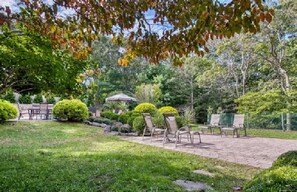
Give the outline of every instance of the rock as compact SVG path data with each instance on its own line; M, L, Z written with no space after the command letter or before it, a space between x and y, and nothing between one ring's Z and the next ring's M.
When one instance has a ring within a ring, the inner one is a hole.
M111 132L111 126L107 125L106 125L104 129L104 132Z
M113 123L114 128L115 127L119 127L118 128L123 126L124 125L120 122L117 122Z
M94 126L96 126L100 127L100 124L96 122L92 122L93 127Z
M177 180L175 181L174 182L174 183L186 189L186 191L199 191L212 190L212 188L208 185L204 183L200 182L196 182L185 180Z
M235 186L231 188L233 189L231 190L236 191L241 191L243 189L239 186Z
M125 128L130 129L131 128L129 124L124 124L123 123L122 128Z
M195 170L192 172L199 174L205 175L211 177L215 176L214 175L214 174L204 170Z
M115 135L120 135L120 133L118 132L113 131L108 134Z

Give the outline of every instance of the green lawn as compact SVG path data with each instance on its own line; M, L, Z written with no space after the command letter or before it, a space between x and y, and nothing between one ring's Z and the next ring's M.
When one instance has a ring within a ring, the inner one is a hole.
M242 186L257 173L259 169L218 160L200 157L193 155L123 141L115 136L104 135L102 129L81 124L69 123L63 123L44 121L28 121L26 122L19 122L15 125L0 125L0 191L183 191L183 189L173 184L173 180L182 179L204 182L210 185L217 191L231 191L232 186ZM206 176L193 173L194 169L202 169L216 174L213 178Z
M293 139L293 140L297 139L297 131L287 131L285 132L281 130L267 129L247 129L247 135L249 136L256 137L271 138L288 139ZM192 124L191 126L193 130L200 130L199 125L197 124ZM215 133L216 134L220 134L219 129L214 129ZM240 135L244 135L244 131L241 131ZM205 130L205 133L210 132L207 130Z

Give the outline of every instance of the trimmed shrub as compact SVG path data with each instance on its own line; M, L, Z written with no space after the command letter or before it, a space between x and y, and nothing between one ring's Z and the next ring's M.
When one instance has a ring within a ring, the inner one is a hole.
M8 91L3 97L3 99L10 102L11 103L16 103L16 99L15 96L12 91Z
M141 113L134 111L132 111L129 118L127 122L132 128L133 126L133 122L136 117L142 117Z
M1 100L0 98L0 123L2 123L9 119L11 119L16 118L18 114L18 110L17 110L16 106L15 106L9 102L4 100Z
M152 115L156 113L157 111L157 110L156 106L150 103L142 103L138 105L137 105L134 110L135 111L139 113L150 113Z
M274 191L297 191L297 167L291 166L283 166L279 167L273 167L260 173L251 181L247 184L244 191L249 192L253 192Z
M33 100L33 103L43 103L43 98L41 94L37 94L37 96L36 94Z
M153 117L152 115L152 120L154 124L155 125L159 128L161 128L165 126L164 117L165 116L161 115L163 114L158 111Z
M102 111L100 115L105 118L112 119L110 117L112 116L113 112L109 111L104 111L103 113Z
M176 108L169 106L165 106L158 109L158 110L161 114L166 113L175 113L173 114L178 115L178 112Z
M179 128L185 126L183 120L180 116L175 116L176 120L176 122Z
M133 121L133 126L132 126L134 131L138 133L138 134L142 134L145 126L144 120L142 116L140 116L136 117Z
M120 114L118 120L120 122L124 124L127 124L128 120L130 117L130 115L125 113L124 114Z
M56 102L54 97L51 97L46 99L48 104L55 104Z
M297 191L297 151L290 151L286 153L285 153L278 157L278 159L274 162L272 167L268 169L263 171L254 177L245 187L245 191L249 192L276 191Z
M290 151L288 152L287 152L279 156L275 162L273 163L273 167L280 166L284 166L291 165L297 167L297 151Z
M19 103L24 104L31 104L32 103L32 99L31 99L30 95L21 95L19 98Z
M76 121L82 121L88 118L88 109L86 105L86 104L79 100L75 99L71 100L65 99L61 101L54 105L53 112L54 116L59 120Z
M110 111L104 111L106 112L102 112L101 115L103 117L113 120L118 121L119 115Z

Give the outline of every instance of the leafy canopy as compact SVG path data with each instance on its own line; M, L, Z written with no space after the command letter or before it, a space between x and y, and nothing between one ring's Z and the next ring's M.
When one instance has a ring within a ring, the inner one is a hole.
M119 62L122 65L127 65L129 60L136 56L143 56L151 62L156 63L165 58L171 56L176 65L181 63L179 58L190 53L194 52L198 55L203 56L208 50L206 43L209 39L231 37L242 31L255 33L259 31L260 27L259 22L264 21L271 22L274 12L263 4L262 0L232 0L228 3L216 0L201 0L197 2L196 0L178 0L174 1L168 0L161 1L151 0L132 1L112 0L104 0L100 1L94 0L57 0L50 4L45 3L43 0L20 0L23 4L19 19L31 30L38 32L49 37L55 42L54 46L68 48L73 54L77 58L85 57L91 50L91 44L97 35L110 35L114 36L114 41L121 44L124 36L128 40L126 48L127 52ZM0 23L9 22L12 17L9 9L2 13ZM71 14L63 15L59 10L66 10Z

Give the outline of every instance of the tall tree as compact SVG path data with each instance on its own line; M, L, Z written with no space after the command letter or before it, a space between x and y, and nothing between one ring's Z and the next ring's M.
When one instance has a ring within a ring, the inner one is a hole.
M274 71L278 80L280 88L287 97L287 108L290 108L291 104L291 100L289 94L292 89L291 75L294 75L290 69L292 67L288 61L288 48L291 41L296 38L297 30L296 24L297 22L297 2L292 0L285 0L280 2L280 4L276 6L276 10L275 17L272 23L263 27L263 31L260 33L262 41L256 47L255 52L262 60L270 65ZM287 115L287 130L291 130L291 118L289 112Z
M27 32L26 29L21 30L20 33L16 33L5 27L2 27L0 37L0 92L3 92L7 89L13 88L12 89L19 92L39 92L42 90L47 91L51 91L55 93L62 93L73 94L77 93L79 84L76 82L76 78L83 70L87 66L87 62L73 59L72 56L62 51L52 49L51 41L37 34L31 32Z

